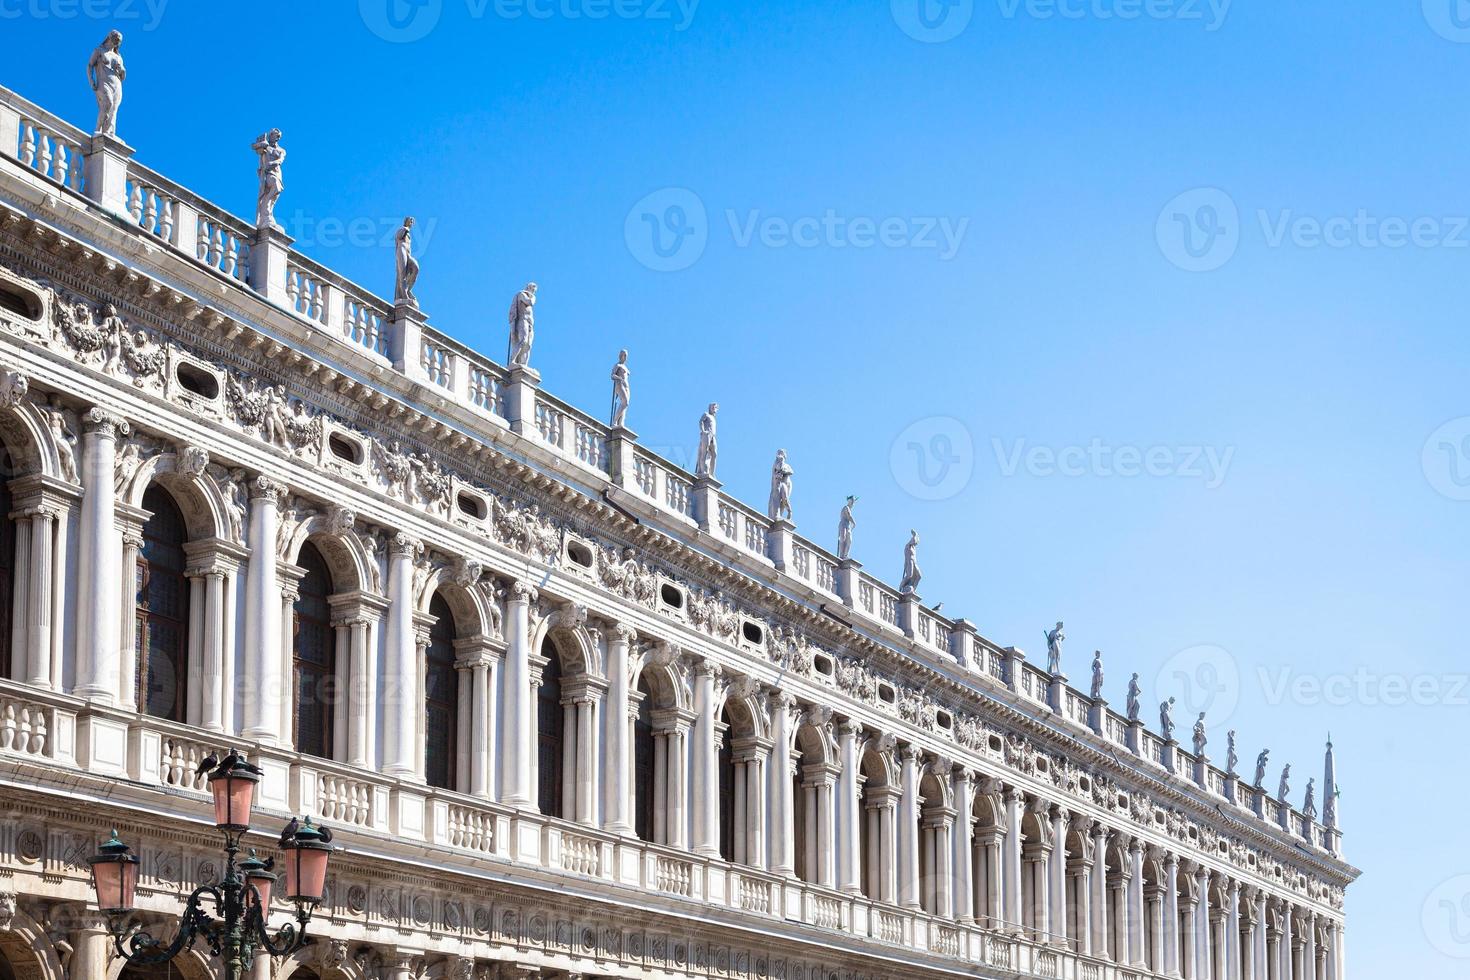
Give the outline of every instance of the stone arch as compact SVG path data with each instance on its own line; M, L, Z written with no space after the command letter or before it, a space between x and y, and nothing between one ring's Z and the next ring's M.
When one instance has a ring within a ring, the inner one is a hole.
M501 618L498 608L493 608L494 600L477 581L469 582L450 564L436 564L431 570L416 600L416 612L423 617L429 615L429 608L436 594L446 602L453 616L458 639L490 638L499 639L501 635Z
M60 954L46 930L29 914L17 908L12 913L8 927L0 931L0 955L9 965L17 980L64 980L65 975Z
M357 960L347 954L347 947L344 941L318 938L315 943L299 950L280 961L273 975L281 980L293 980L299 971L311 971L302 973L303 978L311 976L321 980L367 980L367 974Z
M642 682L652 699L651 707L655 710L676 709L690 709L692 705L683 669L678 657L670 655L666 650L645 651L636 661L630 658L631 675L630 687L636 691Z
M165 977L176 977L180 980L223 980L223 970L198 947L181 951L179 955L167 963L161 965L158 975ZM127 969L127 964L122 959L112 959L108 965L107 980L119 980ZM149 968L134 968L134 975L141 973L147 977ZM155 926L155 934L167 931L172 925L160 928Z
M0 439L9 455L10 471L0 475L7 479L40 473L70 482L74 481L63 465L57 436L52 427L52 412L61 412L60 408L43 408L31 403L23 403L0 409ZM73 465L80 466L79 432L71 432L78 441L68 446ZM61 426L68 429L71 423L67 421Z
M558 656L563 675L570 678L580 675L601 676L601 653L585 623L585 608L569 606L543 618L533 632L531 648L543 657Z
M357 590L377 595L381 595L381 579L380 568L376 555L369 551L359 535L353 532L343 517L344 512L334 511L328 514L314 514L296 523L285 537L279 556L285 562L295 565L303 545L309 541L318 549L330 569L335 591L340 594Z
M200 460L207 462L207 454L195 459L189 458L203 450L187 450L183 453L173 452L161 453L140 461L136 469L123 486L119 488L117 499L120 505L141 508L144 494L154 482L167 490L183 514L191 541L215 538L236 542L240 539L240 523L237 510L225 497L218 483L206 474Z

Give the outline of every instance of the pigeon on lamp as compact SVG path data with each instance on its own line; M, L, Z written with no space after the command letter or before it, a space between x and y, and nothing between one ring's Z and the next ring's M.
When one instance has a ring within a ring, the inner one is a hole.
M320 836L321 843L325 844L330 843L333 837L332 832L325 825L319 825L317 829Z
M195 770L195 776L201 776L215 768L218 764L219 760L215 754L211 753L202 759Z
M284 829L280 838L279 846L283 847L295 836L300 824L298 819L293 816Z

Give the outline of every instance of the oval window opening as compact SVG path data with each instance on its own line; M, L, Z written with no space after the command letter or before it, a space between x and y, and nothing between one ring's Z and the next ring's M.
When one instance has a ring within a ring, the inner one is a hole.
M187 362L181 362L176 368L176 378L181 387L194 394L206 399L215 399L219 393L219 384L217 379L212 373Z
M663 584L660 591L662 601L667 605L677 609L682 609L684 602L682 592L675 586L668 584Z
M460 492L456 499L456 506L460 512L470 517L483 520L487 514L487 508L483 499L465 492Z
M878 696L881 701L891 704L896 702L896 692L889 684L880 684L878 690Z
M334 433L328 439L330 452L338 458L356 465L362 461L362 448L353 440L340 434Z
M0 308L31 320L39 320L41 315L41 303L39 297L8 282L0 282Z
M572 562L584 568L590 569L593 565L593 554L587 546L577 542L569 542L567 548L568 556Z
M759 625L748 621L743 624L742 632L745 639L752 644L760 644L763 640L763 631Z
M832 662L828 657L821 655L816 655L813 659L813 664L816 671L820 674L826 676L831 676L834 670Z

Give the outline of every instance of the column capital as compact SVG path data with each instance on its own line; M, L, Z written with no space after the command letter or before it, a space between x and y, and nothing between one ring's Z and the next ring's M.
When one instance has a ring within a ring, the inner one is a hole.
M131 430L129 422L121 416L99 406L93 406L82 417L83 429L85 433L96 433L112 439L118 435L128 435Z
M636 628L625 623L619 622L613 622L608 625L608 630L611 639L631 645L636 642L638 634Z
M403 557L415 559L424 552L424 542L404 532L397 532L389 543L389 553L394 557Z
M278 505L289 490L285 484L263 475L258 475L248 483L248 493L251 500L262 500L274 505Z
M511 582L507 592L510 601L529 602L535 602L539 597L539 592L533 585L518 579Z

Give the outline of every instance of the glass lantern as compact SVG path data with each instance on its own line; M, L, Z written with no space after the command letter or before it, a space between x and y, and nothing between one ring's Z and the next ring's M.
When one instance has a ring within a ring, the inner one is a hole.
M112 830L111 838L99 848L99 853L87 860L91 868L99 908L104 914L113 915L129 912L134 908L135 893L139 870L139 858L129 853L130 847L119 840L116 829Z
M285 853L287 898L300 904L317 905L324 897L326 873L331 847L324 839L322 832L315 828L308 817L300 828L281 846Z
M272 888L276 881L276 875L267 870L268 864L258 858L252 847L247 858L240 862L239 868L243 875L247 886L247 903L253 904L255 899L251 898L249 890L252 886L257 896L263 919L269 917L271 894Z
M216 826L228 832L242 833L249 829L254 790L260 780L259 769L235 756L236 761L231 764L229 759L208 778L214 801Z

